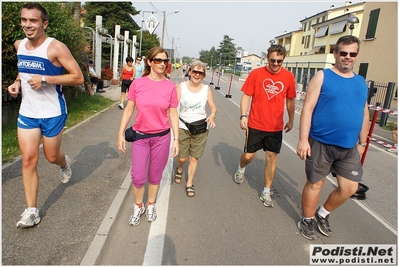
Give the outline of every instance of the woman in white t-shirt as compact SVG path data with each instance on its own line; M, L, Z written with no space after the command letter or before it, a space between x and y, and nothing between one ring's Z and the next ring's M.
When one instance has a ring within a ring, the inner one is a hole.
M206 73L206 68L205 64L197 60L192 63L188 70L188 74L190 75L190 80L181 83L177 85L177 91L179 102L179 139L180 137L179 145L180 147L174 179L177 184L181 182L183 166L189 160L188 169L188 177L186 185L186 193L188 197L193 197L195 194L193 182L194 177L197 167L199 158L201 158L206 145L208 133L208 128L204 133L193 134L190 132L184 122L189 123L201 120L205 120L207 123L207 127L213 128L217 127L214 121L217 111L212 92L209 86L202 83L202 81L205 77ZM206 111L206 104L208 104L211 113L207 118Z

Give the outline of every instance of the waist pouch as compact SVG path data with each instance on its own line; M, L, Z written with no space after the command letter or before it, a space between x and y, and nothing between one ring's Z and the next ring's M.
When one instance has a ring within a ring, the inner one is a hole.
M190 123L186 122L179 117L179 118L186 126L192 135L195 135L206 132L207 130L207 124L206 119L204 119L196 121Z
M154 137L159 136L163 136L169 133L170 132L170 128L169 128L166 130L158 133L148 134L143 133L135 131L132 127L130 127L125 130L125 140L128 142L134 142L134 141L146 138Z

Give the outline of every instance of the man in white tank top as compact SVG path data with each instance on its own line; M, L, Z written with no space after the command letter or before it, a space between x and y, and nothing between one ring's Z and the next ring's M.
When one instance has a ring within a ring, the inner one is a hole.
M27 38L21 40L17 40L14 44L17 53L19 74L13 84L8 87L8 91L14 98L22 91L22 98L17 125L18 129L18 140L22 155L22 180L25 193L27 207L21 216L21 220L17 222L17 227L23 228L35 226L41 220L37 206L38 179L37 166L39 156L39 148L42 137L44 153L48 161L59 166L61 182L67 183L72 175L70 158L60 151L64 126L67 118L67 111L65 99L62 90L62 85L77 85L82 84L84 80L81 70L66 45L55 39L46 36L45 31L48 25L48 17L46 9L38 3L28 3L23 6L20 13L22 28Z

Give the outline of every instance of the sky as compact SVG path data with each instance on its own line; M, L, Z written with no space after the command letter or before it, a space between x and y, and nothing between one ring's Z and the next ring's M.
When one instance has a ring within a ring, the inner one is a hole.
M164 41L164 48L172 48L172 39L180 57L186 56L198 58L201 50L209 51L213 47L218 48L225 34L229 36L236 47L241 47L250 54L261 56L261 52L265 52L271 39L282 34L300 29L301 25L300 21L323 11L329 10L331 5L338 7L344 6L346 1L281 1L277 2L265 1L173 1L158 1L154 2L132 1L137 11L157 11L154 15L160 23L154 32L158 35L161 42L163 23L163 11L166 11L166 23ZM143 13L134 16L140 27ZM144 21L152 14L144 12ZM361 1L351 1L356 4ZM143 30L147 30L145 23ZM180 10L176 15L175 10Z

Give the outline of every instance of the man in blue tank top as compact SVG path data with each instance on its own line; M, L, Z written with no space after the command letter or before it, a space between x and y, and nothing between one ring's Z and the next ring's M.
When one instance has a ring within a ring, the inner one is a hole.
M355 193L362 178L363 170L361 163L361 156L364 152L366 146L369 120L369 114L367 102L367 94L368 90L365 79L352 71L359 52L360 40L353 36L344 36L338 39L334 52L335 64L331 69L325 69L317 72L309 84L300 119L300 134L296 152L301 159L306 161L306 172L307 180L302 193L302 203L303 217L297 224L303 236L309 240L316 239L315 227L325 236L330 236L332 232L329 222L329 214L341 205ZM332 191L322 206L317 208L321 191L327 176L330 172L336 175L338 187Z
M22 155L22 179L27 206L16 226L22 228L31 227L39 223L41 219L37 205L37 199L39 183L37 165L39 158L39 147L42 139L45 157L49 162L59 166L61 183L67 183L72 175L70 158L60 151L64 126L67 119L67 108L64 96L62 92L62 85L77 85L82 84L84 80L81 70L65 44L53 38L46 36L45 31L48 25L48 17L46 9L38 3L29 3L22 6L20 14L21 25L26 37L22 40L17 40L14 44L17 53L18 75L13 84L7 88L12 97L16 97L21 91L22 99L17 122L18 130L18 140Z

